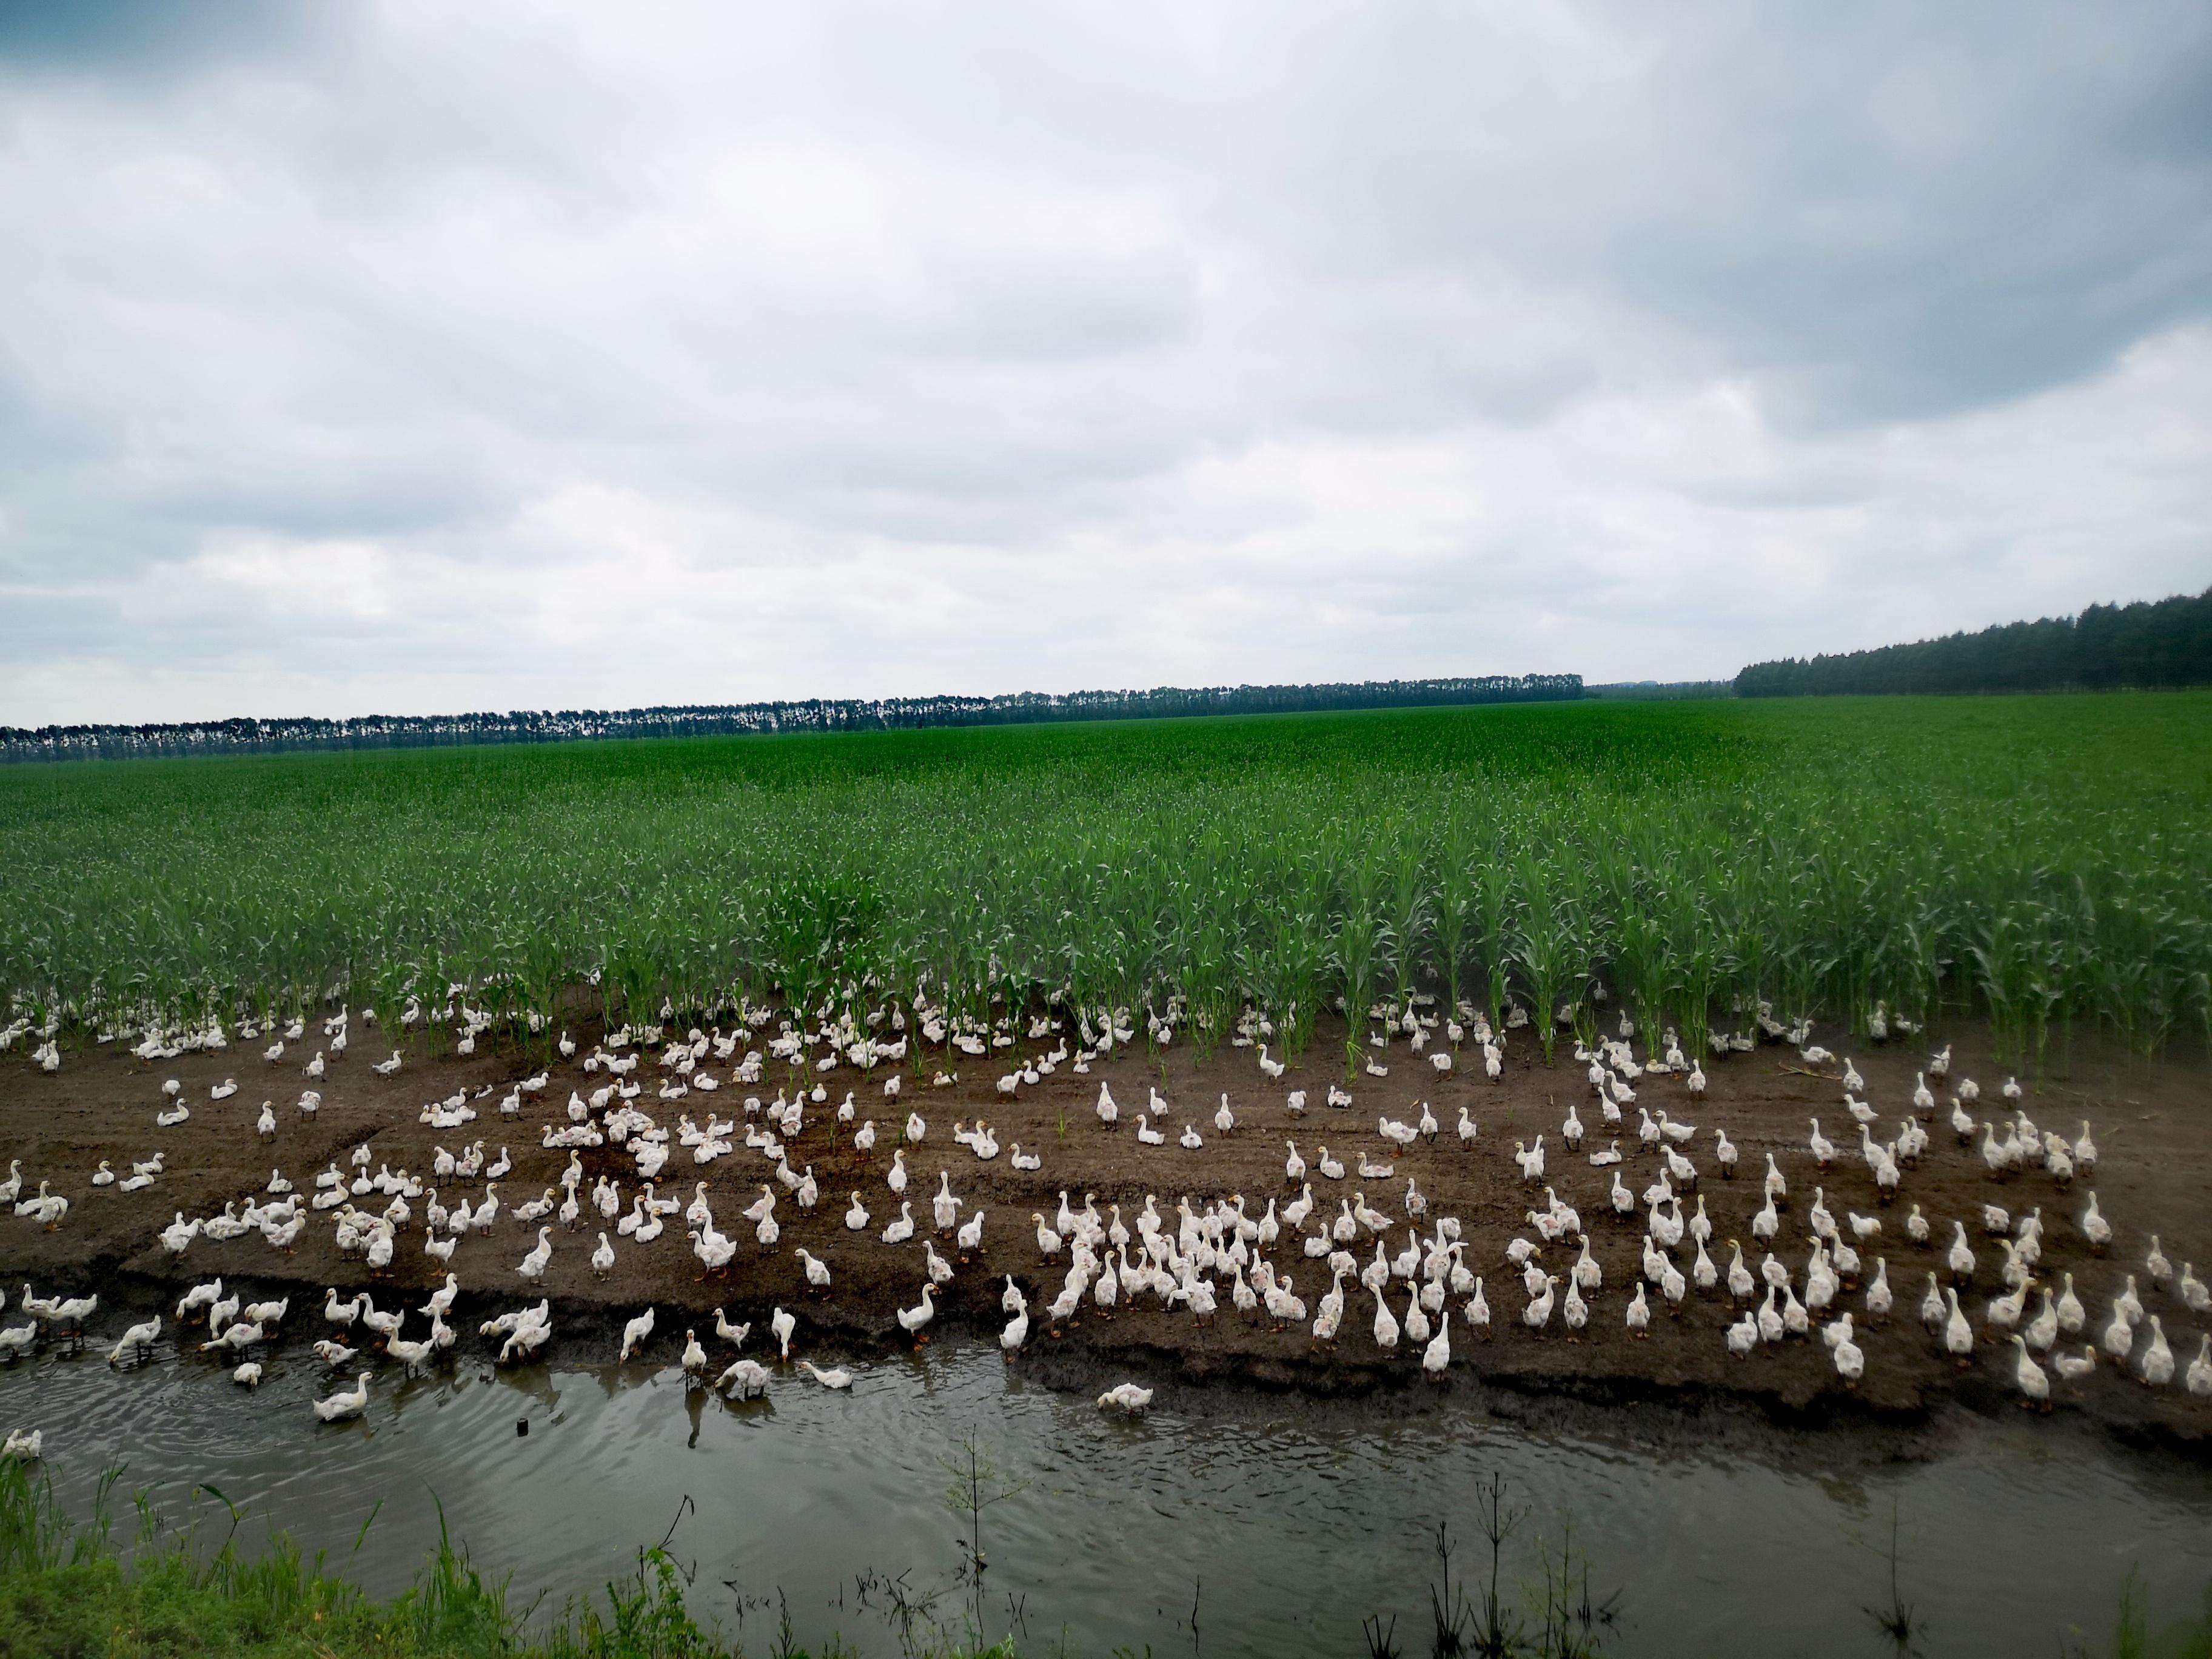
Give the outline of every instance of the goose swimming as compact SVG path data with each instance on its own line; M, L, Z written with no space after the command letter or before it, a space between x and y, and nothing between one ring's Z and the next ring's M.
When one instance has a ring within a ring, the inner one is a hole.
M361 1415L365 1411L372 1373L362 1371L356 1374L356 1386L354 1389L338 1392L326 1398L311 1402L315 1415L323 1423L332 1423Z

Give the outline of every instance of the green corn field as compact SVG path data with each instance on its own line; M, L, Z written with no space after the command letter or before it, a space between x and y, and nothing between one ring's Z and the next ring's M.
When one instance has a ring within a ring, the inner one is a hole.
M1947 1010L1990 1020L2001 1043L2031 1061L2087 1028L2148 1054L2212 1025L2212 695L1569 704L823 736L731 738L0 768L0 980L21 1015L78 1032L142 1018L314 1011L335 994L383 1011L454 984L524 1031L526 1014L722 1008L740 994L803 1005L860 992L1000 1013L1060 996L1082 1007L1181 1007L1201 1043L1249 1006L1268 1012L1295 1049L1328 1014L1421 990L1480 1007L1590 1010L1598 998L1695 1042L1760 999L1780 1014L1863 1024L1877 1002L1917 1019Z

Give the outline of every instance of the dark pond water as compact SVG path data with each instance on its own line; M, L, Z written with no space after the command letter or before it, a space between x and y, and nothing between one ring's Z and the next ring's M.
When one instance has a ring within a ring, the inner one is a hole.
M1401 1637L1424 1628L1439 1520L1460 1542L1459 1570L1476 1568L1476 1483L1495 1472L1529 1513L1505 1557L1515 1599L1571 1528L1594 1594L1618 1608L1609 1651L1641 1655L1882 1653L1863 1608L1886 1597L1888 1568L1879 1547L1900 1517L1903 1583L1939 1653L2051 1653L2071 1621L2107 1631L2125 1575L2139 1571L2157 1609L2180 1612L2212 1578L2212 1474L2199 1465L2117 1448L2065 1422L1963 1420L1920 1441L1941 1452L1892 1460L1865 1437L1696 1437L1593 1409L1571 1430L1532 1431L1456 1405L1407 1413L1232 1396L1168 1396L1136 1423L1010 1376L994 1352L945 1344L921 1358L863 1368L848 1395L780 1376L767 1401L739 1407L686 1391L676 1372L542 1370L495 1377L480 1370L400 1386L387 1365L364 1423L322 1428L305 1402L327 1389L318 1365L280 1360L258 1393L170 1354L119 1375L95 1358L39 1359L0 1374L0 1427L43 1425L56 1484L81 1516L101 1468L118 1459L174 1522L187 1516L198 1481L290 1532L380 1595L404 1587L437 1539L436 1501L479 1566L512 1577L517 1605L587 1591L633 1568L638 1545L659 1540L690 1498L672 1548L697 1571L693 1608L763 1649L779 1592L802 1641L836 1633L866 1654L900 1651L888 1579L957 1628L960 1524L945 1509L944 1456L969 1428L1020 1492L987 1514L990 1634L1012 1625L1030 1652L1182 1652L1362 1654L1362 1616L1396 1614Z

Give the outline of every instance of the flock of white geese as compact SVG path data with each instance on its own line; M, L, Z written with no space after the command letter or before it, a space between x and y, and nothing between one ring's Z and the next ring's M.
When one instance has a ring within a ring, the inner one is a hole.
M1837 1144L1814 1118L1794 1176L1768 1152L1742 1237L1717 1236L1705 1176L1734 1182L1740 1154L1720 1127L1703 1132L1638 1095L1661 1090L1692 1111L1705 1078L1669 1031L1639 1060L1625 1014L1617 1037L1574 1048L1589 1094L1512 1154L1530 1202L1522 1226L1484 1249L1460 1217L1433 1212L1407 1158L1482 1158L1492 1146L1464 1104L1448 1127L1423 1103L1376 1126L1386 1152L1348 1165L1316 1141L1311 1162L1288 1139L1282 1193L1259 1207L1238 1194L1100 1209L1092 1195L998 1226L1003 1352L1016 1358L1036 1328L1151 1304L1209 1325L1221 1310L1333 1349L1364 1326L1378 1356L1403 1355L1433 1378L1452 1367L1455 1318L1468 1343L1492 1334L1485 1267L1519 1285L1523 1329L1584 1340L1609 1299L1631 1338L1708 1304L1730 1354L1818 1338L1844 1387L1861 1382L1870 1343L1905 1295L1939 1352L1969 1367L1985 1344L2005 1348L2022 1404L2049 1409L2053 1389L2105 1365L2155 1389L2177 1380L2166 1322L2212 1313L2212 1291L2150 1236L2137 1266L2094 1293L2109 1315L2096 1324L2071 1272L2041 1273L2047 1227L2069 1231L2089 1261L2108 1257L2118 1234L2087 1185L2099 1156L2087 1122L2073 1139L2031 1121L2012 1079L1989 1117L1976 1083L1952 1077L1948 1048L1928 1060L1908 1102L1881 1113L1855 1066L1759 1009L1757 1031L1712 1037L1716 1055L1787 1041L1807 1071L1838 1084ZM365 1144L297 1182L274 1166L265 1188L203 1217L176 1212L157 1237L168 1258L252 1234L288 1255L318 1217L371 1285L324 1291L316 1358L352 1382L312 1403L326 1423L365 1412L374 1349L415 1375L455 1348L456 1252L489 1253L503 1224L534 1243L503 1271L536 1289L569 1234L597 1233L588 1266L605 1279L622 1256L686 1239L704 1277L732 1273L748 1231L755 1258L788 1248L814 1297L833 1293L833 1255L871 1239L917 1268L916 1300L896 1318L919 1345L958 1269L987 1252L987 1216L955 1191L951 1148L985 1163L1000 1155L998 1134L982 1118L939 1138L918 1109L896 1119L902 1073L882 1083L888 1150L871 1188L826 1206L804 1146L843 1144L872 1158L880 1133L850 1089L831 1104L830 1073L905 1061L912 1037L969 1056L1012 1047L1017 1034L916 1003L913 1031L902 1009L823 1011L811 1020L741 1006L737 1027L667 1036L651 1024L611 1032L586 1054L563 1033L557 1068L579 1073L561 1109L550 1065L507 1090L463 1091L422 1107L418 1120L446 1137L422 1172L391 1169ZM1373 1010L1365 1073L1386 1077L1402 1038L1418 1070L1449 1073L1464 1059L1495 1081L1508 1036L1466 1004L1446 1014L1419 998ZM172 1313L176 1345L216 1356L249 1388L287 1329L290 1297L246 1303L217 1277L191 1287ZM1133 1164L1182 1176L1208 1145L1255 1133L1228 1101L1182 1121L1154 1087L1134 1117ZM1079 1074L1136 1036L1126 1010L1030 1019L1030 1040L1058 1042L997 1080L1007 1097L1067 1064ZM685 1328L679 1358L688 1382L757 1399L776 1373L744 1351L754 1328L715 1309L711 1328ZM0 1364L52 1341L82 1346L99 1297L40 1297L24 1285L15 1328L0 1322ZM1912 1171L1937 1156L1978 1158L1996 1198L1967 1216L1930 1216L1908 1197ZM500 1119L543 1114L532 1159L566 1160L534 1195L510 1204L500 1189L515 1159L471 1131L480 1105ZM693 1171L757 1158L738 1234L720 1228L707 1178L685 1200L669 1163L688 1154ZM550 1295L479 1324L503 1364L534 1356L554 1333ZM9 1161L0 1201L31 1224L64 1226L72 1201ZM324 1021L295 1112L313 1117L351 1023L344 1011ZM105 1159L90 1176L94 1193L144 1194L159 1188L165 1159L159 1149L123 1176ZM149 1030L134 1052L146 1060L228 1046L216 1025L187 1033ZM428 1257L441 1281L422 1300L379 1290L404 1249ZM1607 1234L1637 1237L1641 1261L1624 1295L1592 1249ZM166 1327L159 1313L121 1330L106 1357L118 1366L152 1354ZM1267 1018L1248 1009L1231 1041L1278 1080ZM1861 1163L1874 1200L1865 1214L1828 1198L1838 1161ZM1287 1125L1350 1123L1351 1094L1331 1085L1324 1116L1309 1120L1304 1090L1285 1100ZM761 1351L789 1367L799 1319L776 1305ZM645 1355L659 1317L649 1305L623 1328L616 1364ZM2182 1386L2212 1397L2212 1336L2198 1331ZM1577 1163L1595 1180L1594 1228L1563 1189ZM1119 1135L1125 1110L1102 1082L1091 1133ZM155 1132L192 1115L174 1079L163 1083ZM794 1080L769 1101L736 1094L781 1061ZM446 1011L469 1049L490 1018L460 1001ZM1152 1391L1127 1382L1099 1396L1101 1407L1143 1411ZM261 1051L273 1068L307 1036L295 1019ZM849 1387L852 1373L801 1358L796 1368L832 1390ZM1147 1015L1151 1041L1173 1042L1183 1010ZM38 1457L36 1429L11 1432L0 1455ZM250 1132L278 1141L281 1114L264 1101ZM1012 1167L1041 1173L1043 1155L1012 1144ZM1003 1265L1018 1252L1041 1309ZM649 1098L639 1070L655 1044L659 1078ZM1327 1284L1309 1308L1293 1267ZM404 1064L399 1049L374 1067L388 1078ZM238 1092L229 1079L209 1090L212 1104Z

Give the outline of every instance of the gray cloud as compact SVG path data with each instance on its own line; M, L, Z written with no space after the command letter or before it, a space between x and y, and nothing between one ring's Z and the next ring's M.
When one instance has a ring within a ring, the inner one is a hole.
M331 15L296 0L226 0L222 5L174 5L161 0L68 0L64 3L20 0L0 7L0 59L40 70L113 76L167 76L192 72L211 63L258 58L292 51L327 30Z
M2212 134L2196 108L2212 68L2212 19L2189 5L1884 7L1785 15L1765 8L0 8L0 720L404 709L1568 668L1599 679L1729 673L1747 655L1838 647L2203 583L2212 465Z

